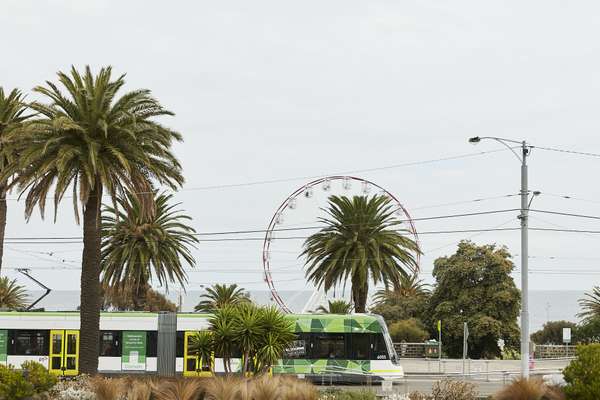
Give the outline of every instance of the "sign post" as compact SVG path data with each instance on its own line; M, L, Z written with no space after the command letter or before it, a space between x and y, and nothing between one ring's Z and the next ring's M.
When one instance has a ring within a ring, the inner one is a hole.
M567 327L568 328L563 328L563 341L566 345L566 357L569 357L569 345L571 342L571 328Z
M0 364L7 364L7 356L8 336L8 331L6 330L0 330Z
M441 368L442 348L442 321L438 319L437 327L439 336L438 339L438 372L441 373Z
M122 366L122 370L127 371L142 371L146 369L146 331L123 331L123 335Z

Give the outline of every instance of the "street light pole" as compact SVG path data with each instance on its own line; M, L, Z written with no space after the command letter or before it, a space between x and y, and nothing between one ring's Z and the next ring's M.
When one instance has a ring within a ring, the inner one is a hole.
M489 139L497 141L507 147L517 158L521 164L521 188L520 192L521 200L521 205L519 218L521 225L521 291L522 295L521 318L521 376L526 379L529 378L529 304L528 277L528 221L529 201L528 176L527 157L530 152L530 146L524 141L518 141L495 137L474 137L469 139L469 143L478 143L483 139ZM521 149L521 155L514 151L515 146L510 146L508 143L518 144ZM536 195L540 192L535 192Z

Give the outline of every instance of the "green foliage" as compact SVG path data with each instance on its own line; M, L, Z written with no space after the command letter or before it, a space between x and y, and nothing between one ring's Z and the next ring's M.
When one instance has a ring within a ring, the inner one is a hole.
M582 312L578 314L578 317L583 319L584 321L588 321L596 318L600 318L600 286L597 286L592 289L592 292L585 294L584 298L579 300L579 303L582 309Z
M429 334L422 324L422 322L416 319L409 319L405 320L401 320L394 323L389 326L389 332L394 342L422 343L429 338Z
M24 308L27 304L27 295L26 291L24 287L17 284L15 279L11 281L8 277L0 277L0 309L5 309L14 310Z
M188 349L189 353L194 355L198 357L202 360L211 360L213 355L214 347L214 338L212 332L208 331L202 331L194 333L191 337ZM212 367L211 363L204 363L207 364L212 371Z
M587 344L592 343L600 343L600 316L593 318L589 318L583 322L577 327L576 332L577 337L579 343L583 343Z
M467 321L470 333L469 340L469 358L495 358L501 354L496 341L503 338L508 348L518 348L519 329L516 321L520 308L520 293L509 273L515 268L505 247L498 248L494 245L477 246L470 241L461 241L454 255L435 259L433 275L437 282L430 301L427 324L433 335L436 331L437 320L443 320L444 351L451 357L458 357L462 356L463 323Z
M213 344L216 355L222 357L224 361L224 369L226 373L231 371L231 359L234 349L236 336L235 325L236 310L234 306L226 306L216 310L214 314L209 320L210 325L209 329L213 335Z
M201 296L201 300L195 307L195 311L204 312L213 312L225 306L251 302L250 301L249 294L242 288L235 284L230 285L224 284L216 284L211 287L207 288L206 293Z
M47 391L54 387L58 381L57 377L49 373L47 369L41 364L37 362L31 361L26 361L21 364L21 368L28 382L32 384L35 393L42 393Z
M406 277L401 277L399 286L394 287L393 290L384 289L377 292L374 297L375 305L371 307L370 312L381 315L390 326L393 322L415 318L419 318L425 314L430 293L425 284L419 279L417 274Z
M306 277L317 286L328 290L335 285L351 279L352 297L356 312L365 312L369 285L371 278L375 284L382 282L386 287L399 285L400 277L418 270L416 256L420 251L416 242L409 237L409 232L398 227L401 223L394 215L396 207L388 196L355 196L351 198L343 196L330 196L327 210L328 217L319 219L326 227L311 236L305 241L302 256L306 257Z
M194 267L196 263L190 251L199 240L194 236L195 230L187 224L192 219L175 208L180 204L170 204L173 198L172 194L153 194L155 207L152 213L145 212L139 197L128 193L117 198L117 207L105 206L102 218L102 244L101 263L103 283L107 286L117 287L130 286L134 288L144 288L153 278L157 279L159 284L168 287L168 282L177 282L182 285L187 281L186 274L182 260L189 266Z
M212 345L215 353L223 357L226 371L230 373L230 359L234 350L238 349L243 354L243 363L241 371L243 375L248 371L266 372L276 361L282 358L282 354L290 345L295 337L293 330L293 323L287 319L276 307L259 307L247 301L234 306L227 306L220 308L210 320L210 331L212 335Z
M169 311L176 312L177 306L162 294L152 289L147 284L139 288L134 288L130 286L110 286L102 285L102 302L101 306L103 310L113 309L119 311L145 311L150 312Z
M531 340L536 344L544 345L547 344L563 344L563 328L571 328L572 332L572 342L577 343L579 338L577 336L577 324L563 320L561 321L550 321L544 324L542 329L531 334Z
M16 370L12 366L7 367L0 364L0 399L18 400L27 398L31 396L35 393L33 384L26 380L21 372Z
M352 304L343 300L328 300L328 307L319 306L316 311L317 313L332 314L351 314L353 308Z
M600 344L592 344L577 347L576 357L563 371L564 378L567 383L564 389L568 399L573 400L596 400L600 398Z

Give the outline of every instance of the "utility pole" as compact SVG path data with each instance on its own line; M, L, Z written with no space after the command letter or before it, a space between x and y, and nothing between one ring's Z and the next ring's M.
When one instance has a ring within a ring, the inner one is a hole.
M529 304L528 277L528 214L530 206L534 196L540 194L540 192L533 192L533 196L529 199L527 158L530 153L531 146L524 141L519 141L495 137L474 137L469 139L469 142L475 144L484 139L488 139L496 141L508 148L517 158L521 164L521 188L520 192L521 202L520 212L519 216L521 228L521 289L522 297L521 320L521 376L526 379L529 378ZM520 156L514 149L520 147L521 151ZM512 146L507 143L512 143Z
M522 302L521 325L521 366L522 376L525 380L529 378L529 302L528 279L528 252L529 248L528 243L528 213L529 209L528 200L529 195L528 186L528 169L526 160L529 153L529 149L525 141L522 141L521 174L521 213L520 217L521 225L521 283Z

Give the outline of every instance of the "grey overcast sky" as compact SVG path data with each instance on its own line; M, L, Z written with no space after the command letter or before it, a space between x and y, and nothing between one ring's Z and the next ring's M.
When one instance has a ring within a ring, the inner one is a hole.
M493 142L469 145L466 138L477 134L528 140L531 144L600 153L600 72L600 3L594 1L535 0L494 2L474 0L322 1L54 1L3 0L0 11L0 86L28 90L71 67L112 65L117 73L127 73L127 89L147 88L177 115L163 122L182 133L186 141L175 148L184 168L186 184L177 196L199 232L265 228L281 200L307 180L216 189L202 187L284 178L312 176L434 159L502 148ZM436 205L514 194L519 191L519 165L511 153L505 151L454 160L359 173L395 194L415 217L520 207L517 197L432 207ZM534 201L533 208L600 215L600 192L597 181L600 159L535 149L530 159L530 186L544 193ZM531 232L531 289L588 289L600 280L598 247L600 235L547 232ZM237 282L250 289L261 289L261 241L203 242L194 253L199 264L190 275L191 288L213 282ZM76 289L79 285L80 244L27 244L7 243L3 273L16 278L15 267L29 267L53 289ZM68 199L59 209L58 222L40 220L38 213L26 224L21 203L11 200L6 237L81 236ZM299 259L300 241L274 241L273 274L279 288L305 289ZM416 222L419 231L519 226L515 213ZM434 258L454 252L457 241L474 234L422 235L422 276L429 281ZM534 213L531 226L600 230L600 221ZM288 212L285 224L313 224L325 199L322 194ZM484 233L471 238L478 243L505 244L514 255L519 253L519 231ZM555 195L574 197L568 201Z

